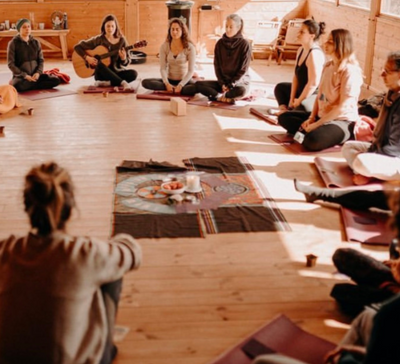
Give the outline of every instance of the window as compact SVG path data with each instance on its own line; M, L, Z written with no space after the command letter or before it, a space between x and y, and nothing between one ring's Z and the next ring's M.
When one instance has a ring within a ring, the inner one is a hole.
M381 13L387 14L390 15L400 16L400 4L399 0L382 0L381 7Z
M366 9L370 9L371 1L372 0L339 0L339 5L348 5L352 6ZM393 0L396 1L398 0Z

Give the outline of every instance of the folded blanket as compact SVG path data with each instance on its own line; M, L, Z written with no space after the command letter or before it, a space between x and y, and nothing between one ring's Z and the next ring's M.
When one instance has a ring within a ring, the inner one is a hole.
M70 81L70 76L64 73L61 73L59 69L58 68L54 68L54 69L44 71L43 73L55 76L59 78L61 82L61 83L68 84Z

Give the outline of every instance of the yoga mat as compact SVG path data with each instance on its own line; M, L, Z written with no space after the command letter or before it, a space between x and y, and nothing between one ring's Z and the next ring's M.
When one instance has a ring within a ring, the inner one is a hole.
M280 353L309 364L321 364L325 361L323 359L327 352L334 349L337 345L307 332L302 329L284 315L280 315L249 336L244 340L208 364L250 364L258 354L275 352Z
M319 153L338 152L341 150L341 146L336 146L319 151L310 151L306 149L299 143L295 141L292 135L285 133L281 134L272 134L268 136L271 139L279 144L283 146L295 154L314 154Z
M244 107L245 105L230 104L216 101L210 101L207 99L202 98L202 99L188 101L188 104L200 106L204 106L209 107L218 108L230 110L237 110L240 108Z
M20 93L18 94L22 97L27 98L33 101L50 98L65 96L76 94L77 94L77 92L72 90L67 89L62 86L63 87L50 89L42 90L32 90Z
M276 125L278 124L278 120L277 116L271 115L269 115L267 111L263 111L262 109L252 108L249 109L249 110L251 114L253 114L265 121L271 124Z
M346 235L348 241L353 241L371 245L384 245L388 246L395 237L396 235L388 225L389 215L384 213L369 211L364 211L352 210L341 206L341 212L345 228Z
M352 180L353 176L353 172L348 165L346 161L334 161L322 158L323 157L315 157L314 162L317 169L326 186L329 187L355 187ZM372 187L382 189L383 185L376 180L373 180L365 186L369 189Z
M84 94L93 93L137 93L138 88L140 87L140 83L136 79L131 85L131 89L125 89L122 87L109 86L105 87L92 86L88 86L83 92Z
M165 101L169 101L173 97L179 97L186 101L188 101L193 97L187 96L185 96L177 94L163 92L159 92L153 91L155 92L141 94L137 94L136 98L139 99L159 100Z

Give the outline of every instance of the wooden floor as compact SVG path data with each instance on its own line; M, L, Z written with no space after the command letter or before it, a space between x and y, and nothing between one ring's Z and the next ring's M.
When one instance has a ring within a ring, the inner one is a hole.
M167 161L177 163L188 157L245 156L253 164L290 224L292 232L219 234L202 239L140 239L144 254L144 262L140 270L126 276L118 317L118 324L131 329L119 346L118 364L138 363L143 364L205 364L280 313L284 313L307 330L337 343L345 331L341 324L349 320L341 315L329 295L332 285L337 281L331 261L332 252L340 246L349 246L361 249L359 245L345 242L339 211L335 208L304 203L304 197L293 189L293 177L310 184L322 185L313 164L313 156L295 156L266 137L271 133L281 131L280 127L267 124L250 115L247 107L234 111L187 105L187 116L176 117L169 112L169 102L137 100L134 94L84 95L81 88L91 83L92 79L79 79L74 75L70 61L48 61L45 69L56 67L72 76L71 84L63 87L76 90L79 94L38 101L22 99L23 107L0 117L0 125L5 125L5 137L0 139L0 238L6 237L9 233L26 234L29 225L23 211L21 190L24 175L33 164L52 159L69 169L75 182L79 209L69 227L69 232L106 238L110 235L115 166L125 159ZM280 81L291 80L293 63L266 66L266 60L255 60L252 64L253 89L262 88ZM159 75L158 60L150 58L147 63L135 66L141 78ZM315 268L305 268L305 255L311 253L319 257ZM211 64L200 64L197 71L206 76L213 73ZM387 251L367 250L377 257L386 259ZM8 70L3 59L0 63L0 73ZM26 109L34 107L34 116L28 116ZM340 158L340 154L330 154L325 156Z

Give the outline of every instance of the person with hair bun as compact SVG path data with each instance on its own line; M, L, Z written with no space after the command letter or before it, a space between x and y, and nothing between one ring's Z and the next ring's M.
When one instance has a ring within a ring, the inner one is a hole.
M319 44L320 36L325 33L325 22L318 23L313 19L308 19L303 22L298 33L298 40L302 46L297 50L296 63L292 83L286 82L278 83L274 89L274 93L279 106L279 110L275 115L286 114L277 119L289 118L293 115L289 112L285 113L286 111L291 110L311 113L316 98L317 90L325 61L325 56Z
M196 50L194 45L190 38L187 26L178 18L172 18L169 22L169 27L166 41L161 45L159 53L161 78L151 78L142 80L142 86L147 89L161 91L165 91L190 96L196 95L196 88L193 79L196 55Z
M75 52L87 62L94 70L95 86L100 87L114 86L118 87L120 86L127 90L131 89L129 83L135 80L138 74L134 69L126 69L130 62L129 54L125 49L128 45L127 41L120 29L117 18L112 14L108 14L102 21L100 34L89 39L80 41L74 48ZM100 46L104 46L110 52L116 52L118 53L111 55L110 63L108 67L100 60L93 56L89 55L86 51L93 50Z
M236 100L244 97L249 90L250 84L250 77L248 72L251 59L251 47L249 42L244 38L242 33L244 24L242 18L236 14L227 15L225 29L226 31L222 37L216 44L214 52L214 69L217 81L199 81L195 84L198 92L206 96L212 101L217 101L234 104Z
M115 317L124 273L138 268L141 263L141 246L128 234L119 234L107 241L103 241L85 236L73 236L67 233L66 226L75 207L74 188L69 173L54 162L48 162L34 167L26 174L23 194L25 209L30 221L31 230L26 236L18 237L11 235L0 242L0 363L16 363L65 364L69 363L106 364L111 363L117 351L112 339Z
M304 135L302 144L305 149L312 151L318 151L339 145L354 137L353 132L355 122L359 119L358 110L358 100L363 82L362 71L355 56L352 35L347 29L333 29L324 45L325 54L332 59L326 63L323 69L316 99L311 114L305 113L299 113L290 117L281 118L279 122L281 126L287 130L289 134L295 135L298 131Z

